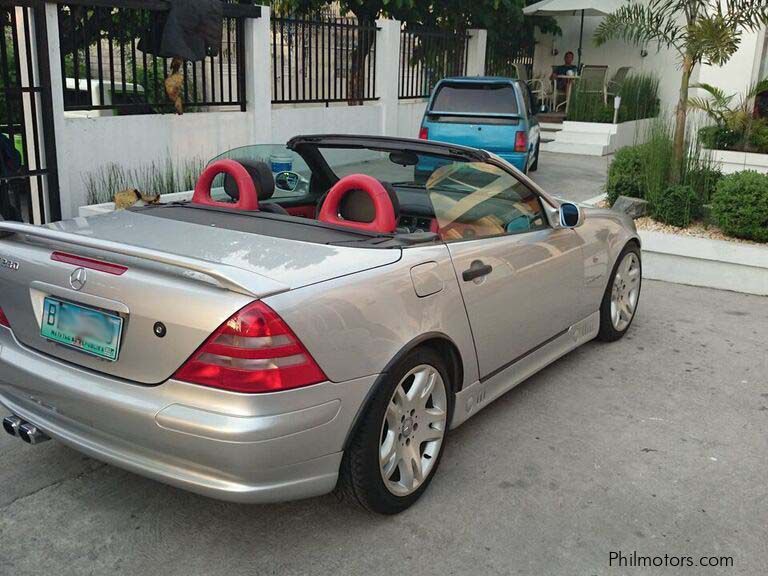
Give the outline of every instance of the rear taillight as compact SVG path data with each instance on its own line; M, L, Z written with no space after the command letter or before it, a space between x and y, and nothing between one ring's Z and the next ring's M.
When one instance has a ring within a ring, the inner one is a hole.
M428 140L429 136L429 129L426 127L421 127L419 134L419 139L426 140Z
M10 324L7 318L2 309L1 307L0 309L0 326L2 326L10 329Z
M522 131L516 132L514 152L526 152L528 148L528 140L526 132Z
M175 374L174 378L183 381L237 392L252 393L272 392L302 387L321 382L328 379L293 332L273 310L261 302L254 302L235 314L220 327L216 331Z

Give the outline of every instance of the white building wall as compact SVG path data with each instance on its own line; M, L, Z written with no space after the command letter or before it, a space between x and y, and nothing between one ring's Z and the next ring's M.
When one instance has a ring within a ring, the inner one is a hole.
M631 66L634 72L654 72L660 79L659 97L662 103L662 110L669 114L674 113L679 95L681 74L678 54L675 50L657 49L655 42L643 47L627 43L621 40L612 40L602 46L596 46L593 39L595 29L601 21L602 17L585 17L584 22L583 49L582 63L594 65L608 65L608 79L622 66ZM749 83L759 79L765 40L765 30L743 34L739 50L724 67L701 65L695 68L691 83L704 82L723 88L728 93L742 92ZM570 50L578 57L580 15L559 15L556 20L563 32L562 36L538 34L534 62L534 77L549 77L553 65L562 64L565 53ZM644 57L640 54L643 49L649 53ZM555 48L559 54L552 55ZM696 95L696 89L690 95Z
M78 207L87 204L85 176L111 163L129 168L154 162L159 164L170 158L179 160L187 158L209 159L235 147L257 144L283 144L295 135L331 133L382 135L417 138L427 100L398 100L398 70L400 43L400 22L380 19L377 43L377 88L379 99L361 106L350 106L345 103L330 104L272 105L271 96L269 7L262 7L262 18L246 20L247 98L247 111L232 110L176 115L114 116L89 117L64 113L61 71L54 64L52 71L54 110L63 218L75 217ZM51 63L59 62L58 25L55 4L46 4L46 14L50 38ZM479 72L484 66L485 31L473 31L471 42L472 70Z
M613 40L599 47L594 44L593 37L596 28L602 19L601 17L585 17L584 22L583 51L582 63L592 65L607 65L609 80L621 66L632 66L632 72L652 72L658 75L660 80L659 93L663 108L671 112L676 104L680 85L680 74L676 60L676 52L663 49L658 52L655 45L647 47L648 56L641 56L641 47L628 44L620 40ZM534 77L548 77L552 71L552 66L562 64L565 53L571 51L578 57L580 16L563 15L556 18L559 25L563 32L563 36L544 35L539 33L534 58ZM559 52L556 56L552 53L555 49Z

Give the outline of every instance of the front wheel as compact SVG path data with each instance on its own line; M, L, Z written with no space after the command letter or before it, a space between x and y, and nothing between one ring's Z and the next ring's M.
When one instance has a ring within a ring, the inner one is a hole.
M432 349L419 349L408 354L387 376L376 393L342 461L339 490L342 494L353 499L370 511L385 514L396 514L410 507L426 490L438 467L444 444L452 406L452 398L444 362Z
M600 327L597 339L607 342L613 342L624 336L634 319L639 301L642 279L642 268L640 250L638 246L633 243L624 248L615 265L601 304L600 313Z

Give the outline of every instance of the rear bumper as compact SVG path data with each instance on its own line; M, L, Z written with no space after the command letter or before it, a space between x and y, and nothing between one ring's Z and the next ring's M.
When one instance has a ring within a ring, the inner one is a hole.
M526 173L529 156L528 157L528 153L512 153L510 154L498 154L502 159L516 167L519 170Z
M80 369L38 353L19 344L8 329L0 328L0 402L16 415L37 425L53 438L95 458L157 480L214 498L242 502L274 502L314 496L332 491L336 484L344 442L359 410L376 379L376 375L342 383L327 382L297 390L261 395L237 394L171 380L154 387L136 385Z

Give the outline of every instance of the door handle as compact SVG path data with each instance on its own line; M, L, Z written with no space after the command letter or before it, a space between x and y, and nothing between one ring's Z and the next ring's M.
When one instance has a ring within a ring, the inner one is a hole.
M479 260L477 260L472 262L471 267L462 273L462 279L466 282L472 281L490 274L494 268L490 265L488 265Z

